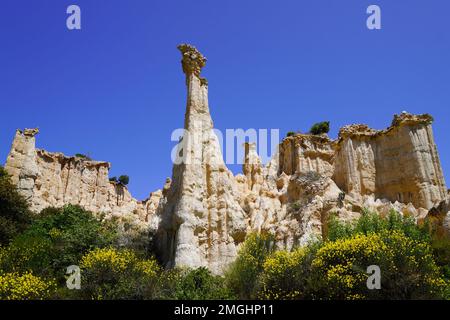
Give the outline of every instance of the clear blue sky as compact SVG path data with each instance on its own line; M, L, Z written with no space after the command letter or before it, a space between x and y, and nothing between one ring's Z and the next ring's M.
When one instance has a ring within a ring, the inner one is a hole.
M130 188L134 196L143 199L152 191L161 187L166 177L171 176L171 134L174 129L182 127L185 109L185 82L176 45L183 42L194 43L209 59L203 74L209 79L211 112L217 128L279 128L282 136L292 130L308 130L312 123L323 120L332 121L332 137L336 136L339 127L352 123L365 123L380 130L390 124L393 114L404 110L415 113L431 113L435 118L435 136L448 184L450 172L450 146L448 130L450 115L450 2L446 0L340 0L271 0L197 0L193 1L179 0L2 0L0 7L0 163L5 162L16 128L39 127L38 147L69 154L86 153L95 159L111 161L113 165L112 176L127 172L131 179ZM366 8L371 4L378 4L382 10L382 31L369 31L366 27ZM80 5L82 12L82 31L69 31L66 27L66 8L71 4Z

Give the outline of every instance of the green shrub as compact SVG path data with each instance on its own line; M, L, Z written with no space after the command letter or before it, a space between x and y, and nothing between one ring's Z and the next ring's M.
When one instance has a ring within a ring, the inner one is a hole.
M297 211L301 209L302 208L302 204L301 201L298 201L291 203L291 205L290 205L293 210Z
M50 298L54 293L56 289L56 284L54 280L46 280L27 272L23 274L14 273L0 274L0 300L40 300Z
M64 276L66 268L71 265L76 265L83 254L95 248L109 246L115 243L117 236L115 227L103 223L89 212L77 206L69 205L61 209L51 208L43 210L30 227L22 234L16 237L5 250L5 256L0 265L4 270L21 272L30 271L37 275L48 276L55 276L60 283L64 283Z
M436 215L430 214L419 224L422 230L425 230L430 236L430 243L437 265L441 268L443 273L447 280L450 280L450 235L446 229L443 225L443 220L445 215L440 214Z
M443 295L442 291L438 292L433 291L430 284L426 278L437 283L435 287L443 289L443 277L448 279L448 268L450 261L450 241L434 232L428 221L421 225L417 225L412 217L405 217L393 210L384 218L376 213L365 210L362 215L357 221L350 223L339 222L333 215L328 224L328 240L336 242L361 236L382 236L381 240L386 244L394 255L391 261L383 260L378 263L384 263L384 282L388 284L381 292L384 299L434 298ZM422 259L422 264L418 267L410 262ZM393 239L387 235L399 235ZM384 258L388 259L389 255L385 253ZM405 248L404 243L408 243Z
M129 176L125 175L121 175L118 180L120 184L124 185L125 186L129 184Z
M50 240L41 236L21 236L16 237L7 247L0 248L0 273L11 273L15 272L21 274L25 272L30 272L40 276L51 276L55 273L52 268L52 244Z
M224 278L212 275L208 269L204 268L197 268L199 269L181 271L176 285L175 298L179 300L227 300L235 298L230 290L226 287Z
M330 122L328 121L324 122L320 122L313 125L310 130L310 133L314 135L318 135L326 133L329 133L330 129Z
M319 250L312 263L313 269L312 275L315 289L315 296L330 299L415 299L428 299L443 298L449 286L441 276L432 256L430 248L427 243L407 237L402 231L397 230L377 232L366 235L358 234L352 237L326 243ZM381 268L381 290L368 290L367 285L367 266L376 265Z
M78 158L88 161L92 161L92 159L88 156L84 154L77 153L76 155L75 153L75 157Z
M358 234L367 235L371 233L379 233L385 231L391 231L398 230L403 232L407 236L415 240L428 241L430 240L430 235L426 228L418 226L413 218L403 216L394 210L391 210L387 216L383 217L377 213L364 210L360 218L353 222L342 222L337 219L335 215L331 215L328 224L328 233L327 237L331 242L339 239L348 238Z
M79 294L82 299L97 300L114 300L118 299L122 300L135 299L153 299L158 298L159 277L161 270L155 259L140 259L132 250L120 250L112 248L103 248L101 249L95 249L83 256L80 263L82 279L81 284L81 289Z
M265 260L274 250L274 240L273 236L266 234L251 234L247 238L239 252L238 256L235 262L231 264L225 275L227 284L232 291L241 299L255 299L258 293L259 287L258 279L263 269Z
M436 263L442 270L444 277L450 282L450 240L448 236L446 237L433 237L431 243L431 247Z
M11 183L10 178L4 169L0 166L0 245L6 245L16 236L25 230L31 222L32 216L26 201L17 191L15 186Z
M313 284L311 280L311 264L319 245L311 243L308 247L298 248L291 252L287 251L276 251L265 260L264 266L261 279L259 298L270 300L285 300L312 299Z
M109 181L114 183L118 183L119 182L117 177L112 177L108 179L110 180Z
M326 228L326 236L327 240L331 241L335 241L339 239L342 239L349 238L353 235L354 225L351 223L346 223L341 221L333 214L331 214L327 223Z
M291 131L289 131L286 136L289 137L296 135L295 134L295 132Z
M69 205L61 209L46 209L41 214L43 218L35 222L25 234L47 235L51 240L59 258L53 261L55 269L64 268L77 262L83 254L95 248L105 247L115 243L117 236L115 226L104 223L90 212L85 210L78 206Z
M257 283L252 292L259 291L257 298L268 299L329 299L333 300L362 299L436 299L449 298L450 282L445 278L449 247L445 240L431 240L430 235L423 227L417 226L412 218L404 217L394 211L384 218L374 213L366 212L354 223L343 223L334 218L330 219L328 239L325 243L312 243L303 248L299 248L292 251L278 251L266 257L262 269L256 277ZM381 290L368 290L367 285L367 268L373 264L381 268Z

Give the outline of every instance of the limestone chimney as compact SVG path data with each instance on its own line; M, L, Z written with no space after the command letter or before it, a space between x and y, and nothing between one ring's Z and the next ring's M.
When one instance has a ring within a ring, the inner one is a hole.
M182 70L186 74L187 96L187 102L184 127L185 131L179 151L183 154L184 161L173 165L172 183L167 196L167 202L160 210L161 218L161 227L159 231L159 249L162 259L168 267L180 266L193 267L205 266L215 273L221 273L226 266L234 259L237 253L237 245L244 240L246 230L245 215L237 200L237 189L233 175L226 167L224 163L219 142L213 131L213 124L209 110L207 81L199 75L206 62L206 58L193 46L186 44L177 46L182 55Z
M36 157L35 136L39 133L39 129L26 129L24 130L17 130L11 149L6 162L5 169L11 177L11 181L17 186L19 192L29 201L33 196L33 192L35 181L39 173Z

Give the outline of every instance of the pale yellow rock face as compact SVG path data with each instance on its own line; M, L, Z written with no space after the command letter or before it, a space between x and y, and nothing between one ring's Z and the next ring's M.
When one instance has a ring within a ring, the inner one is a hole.
M334 153L334 142L326 136L309 135L301 134L297 134L297 135L285 138L281 143L279 149L279 173L283 172L289 175L297 172L302 173L313 171L328 177L332 177L334 170L333 163Z
M442 226L444 230L446 230L449 235L450 235L450 193L449 196L446 200L442 201L439 205L435 207L430 210L429 215L433 217L435 221L437 220Z
M273 234L277 248L290 249L326 235L326 222L332 213L345 222L357 219L365 208L386 216L392 209L419 221L430 215L439 216L444 227L450 232L450 201L431 127L432 118L428 115L413 115L406 113L395 116L391 126L379 132L364 125L351 125L341 129L337 141L324 136L298 134L284 139L270 162L263 166L255 144L245 144L245 156L242 174L234 176L225 165L218 140L213 131L213 124L209 109L207 81L199 75L207 60L197 49L189 45L180 45L183 70L186 76L187 100L183 138L178 148L171 179L167 180L162 190L151 193L149 199L142 201L135 200L125 187L108 181L110 163L82 159L35 149L36 128L17 132L5 168L34 211L39 211L49 206L60 207L71 203L121 222L124 244L132 240L135 233L149 230L154 237L160 257L167 267L206 267L216 274L222 274L235 259L246 236L252 232ZM130 230L125 229L125 225L135 226Z
M418 208L430 209L437 205L447 197L447 190L431 128L432 117L425 115L413 115L405 113L395 117L391 127L382 131L375 131L363 125L355 125L341 128L336 154L334 178L338 186L353 196L374 194L377 198L406 203L411 203Z
M32 210L36 213L48 207L62 207L68 204L79 205L87 210L103 215L108 219L113 219L133 224L142 231L148 229L149 222L158 225L152 221L158 202L162 192L153 193L149 199L143 202L138 201L132 197L126 187L109 181L109 174L110 164L106 162L92 161L75 157L68 157L60 153L52 153L42 150L36 149L35 135L39 133L37 129L17 130L14 141L5 166L6 171L11 175L12 182L17 185L19 191L28 201Z
M11 176L11 180L15 184L22 195L28 200L33 199L34 195L34 183L39 175L39 169L37 165L37 156L35 150L35 136L40 131L37 129L27 129L23 130L17 130L16 133L11 150L6 163L5 168Z
M158 210L158 214L162 219L158 235L158 243L163 259L168 267L196 267L205 266L215 273L221 273L226 266L236 258L238 245L244 241L247 227L245 213L237 201L238 192L234 177L224 164L218 139L213 132L213 125L209 111L207 81L199 77L206 60L193 46L183 45L178 47L182 54L182 63L185 74L188 93L187 98L187 109L185 117L185 133L178 151L179 158L173 169L172 183L166 199Z

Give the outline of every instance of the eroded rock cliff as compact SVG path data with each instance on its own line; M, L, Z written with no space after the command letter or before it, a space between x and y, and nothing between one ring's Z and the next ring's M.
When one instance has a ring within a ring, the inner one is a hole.
M153 192L146 201L138 201L132 197L126 186L119 183L109 182L109 175L110 163L90 160L83 157L69 157L59 153L52 153L44 150L36 149L36 136L40 130L37 129L17 130L5 167L7 171L11 176L12 182L16 184L20 192L29 202L31 209L36 212L48 207L61 207L68 204L79 205L88 210L102 215L107 219L115 219L120 223L132 225L136 232L147 230L149 225L158 224L152 221L161 196L161 191Z
M293 136L285 138L281 143L279 149L279 173L283 172L290 175L296 172L304 172L313 171L328 177L332 176L334 172L333 162L335 153L334 147L335 143L327 135L314 135L298 134Z
M410 203L419 208L431 209L445 199L447 195L447 191L444 178L431 127L432 119L430 115L413 115L405 113L395 116L391 126L387 130L377 131L362 125L354 125L341 128L337 145L334 178L339 187L353 196L374 194L377 198L406 203Z

